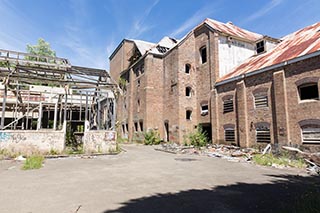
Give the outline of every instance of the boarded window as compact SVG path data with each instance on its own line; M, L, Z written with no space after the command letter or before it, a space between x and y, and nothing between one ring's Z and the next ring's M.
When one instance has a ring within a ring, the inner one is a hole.
M259 41L261 42L256 43L256 48L257 54L262 53L265 51L264 41Z
M302 142L305 143L315 143L320 144L320 126L315 126L315 125L313 126L303 126L302 129Z
M255 108L261 108L268 107L268 98L267 94L263 94L265 95L255 95L254 98Z
M203 64L207 62L207 49L205 45L204 47L200 48L201 63Z
M190 64L186 64L185 67L185 72L186 74L190 74L191 65Z
M271 141L270 129L269 126L260 126L256 128L256 142L266 143L270 143Z
M224 100L223 107L223 112L225 113L232 112L234 109L233 99L227 99L229 100Z
M298 87L299 90L300 100L308 100L313 99L318 100L319 98L318 86L317 83L307 83L309 84L304 84Z
M234 129L228 128L227 130L226 128L224 132L225 136L225 141L228 142L235 142L235 131Z
M191 110L187 110L186 113L186 120L191 120L192 118L192 111Z

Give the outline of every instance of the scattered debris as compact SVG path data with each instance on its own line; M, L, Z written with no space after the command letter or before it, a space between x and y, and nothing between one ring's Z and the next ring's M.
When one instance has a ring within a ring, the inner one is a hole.
M75 212L73 213L77 213L82 206L83 205L79 205Z
M270 155L271 151L271 144L268 144L265 148L262 153L264 155L268 152Z
M24 161L27 159L21 155L20 155L13 160L18 161Z

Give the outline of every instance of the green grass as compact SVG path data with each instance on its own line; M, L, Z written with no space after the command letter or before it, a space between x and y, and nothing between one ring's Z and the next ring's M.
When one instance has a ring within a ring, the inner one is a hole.
M258 154L253 156L253 161L257 164L265 166L271 166L275 164L277 165L290 167L301 168L306 168L306 165L303 159L295 158L297 159L292 159L285 155L275 156L271 154L267 154L263 155L262 154Z
M34 156L27 157L26 161L25 161L23 166L22 169L25 170L38 169L42 167L42 164L44 160L44 157L40 155L32 155Z

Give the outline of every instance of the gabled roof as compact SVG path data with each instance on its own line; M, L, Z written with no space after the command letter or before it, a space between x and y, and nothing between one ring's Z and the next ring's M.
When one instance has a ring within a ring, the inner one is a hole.
M135 44L141 54L142 55L143 55L148 51L153 48L156 44L153 43L140 40L132 40Z
M320 22L304 28L293 33L283 37L283 41L278 44L275 48L268 52L263 54L254 56L250 58L246 61L234 69L228 74L219 79L218 82L230 80L238 76L256 71L274 67L274 66L293 59L309 55L318 51L320 51Z
M247 40L254 41L261 39L263 36L257 33L252 32L241 28L237 26L230 22L226 23L227 24L218 21L207 18L204 22L205 23L215 30L219 31L219 32L227 34L231 36L233 36Z

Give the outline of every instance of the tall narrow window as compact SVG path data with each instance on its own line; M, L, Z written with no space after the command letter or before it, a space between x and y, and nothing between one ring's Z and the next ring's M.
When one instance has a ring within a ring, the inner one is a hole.
M307 84L303 84L298 87L299 90L300 100L319 100L319 96L318 87L317 83L305 83Z
M192 111L191 110L187 110L186 113L186 120L191 120L192 118Z
M223 107L223 113L225 113L232 112L234 109L233 98L229 98L231 99L224 100Z
M191 65L189 64L185 64L185 72L186 74L190 74Z
M206 46L204 46L201 48L200 49L201 63L203 64L207 62L207 50Z
M186 97L191 97L192 91L191 87L186 87L185 91L186 95Z
M143 129L143 120L140 120L139 123L140 127L140 131L143 131L144 127Z
M202 105L201 106L201 115L203 116L208 115L209 109L208 104L204 104Z
M140 99L138 99L137 102L137 112L140 112Z
M136 122L134 122L134 126L136 133L138 130L138 123Z

